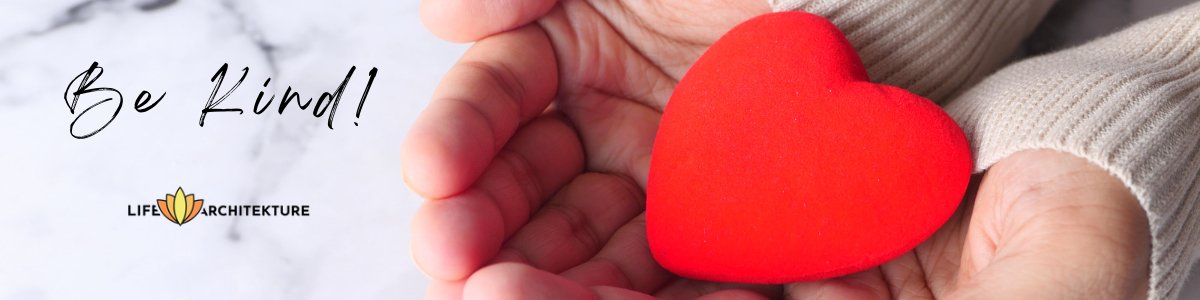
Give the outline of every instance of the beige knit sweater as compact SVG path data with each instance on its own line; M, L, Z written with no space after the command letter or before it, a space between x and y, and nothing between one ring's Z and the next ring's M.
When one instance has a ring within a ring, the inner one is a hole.
M1200 3L1193 4L1081 46L1005 65L1022 39L1030 33L1052 5L1051 0L769 0L776 10L801 10L825 16L841 28L858 51L873 80L906 88L941 103L963 128L974 151L976 171L982 171L1008 155L1026 149L1052 149L1079 155L1110 171L1128 185L1148 214L1152 237L1150 299L1175 298L1200 247L1200 105Z

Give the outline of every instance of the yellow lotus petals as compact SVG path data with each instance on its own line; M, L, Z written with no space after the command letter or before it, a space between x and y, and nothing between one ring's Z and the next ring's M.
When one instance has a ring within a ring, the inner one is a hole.
M167 194L164 199L157 199L159 209L168 220L174 223L181 225L189 221L197 215L202 208L203 204L203 200L196 200L193 194L185 194L180 186L174 195Z

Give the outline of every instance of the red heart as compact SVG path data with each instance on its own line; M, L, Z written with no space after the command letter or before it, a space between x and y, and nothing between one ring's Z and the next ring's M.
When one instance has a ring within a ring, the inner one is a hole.
M968 185L971 169L970 150L960 127L933 102L899 88L870 83L862 64L843 34L827 20L807 13L789 12L760 16L737 26L710 47L679 83L664 113L654 146L647 190L647 233L652 254L663 267L685 277L706 280L763 283L779 283L830 278L857 272L886 262L910 250L931 236L954 213Z

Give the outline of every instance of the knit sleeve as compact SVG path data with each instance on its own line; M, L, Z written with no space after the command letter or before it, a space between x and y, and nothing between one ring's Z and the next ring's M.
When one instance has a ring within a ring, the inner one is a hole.
M775 11L799 10L823 16L838 26L851 42L861 58L873 82L902 87L939 103L943 103L988 75L1008 61L1023 39L1033 31L1052 5L1052 0L859 0L768 0Z
M1200 239L1200 209L1196 208L1200 197L1200 35L1200 4L1193 4L1166 15L1144 21L1129 28L1082 46L1018 62L1002 69L966 91L945 108L962 126L972 146L977 171L982 171L1003 158L1021 150L1050 149L1067 152L1087 159L1112 173L1129 187L1147 213L1152 237L1150 297L1154 299L1175 298L1187 274Z
M1013 51L1043 17L1053 1L1031 0L896 1L890 0L768 0L776 11L802 10L824 16L840 27L860 54L873 81L902 87L945 105L965 131L972 146L977 172L1016 152L1029 149L1054 149L1083 157L1111 172L1129 187L1149 216L1152 239L1150 298L1175 298L1200 248L1200 152L1200 4L1194 4L1085 45L1016 63L996 72L1010 58Z

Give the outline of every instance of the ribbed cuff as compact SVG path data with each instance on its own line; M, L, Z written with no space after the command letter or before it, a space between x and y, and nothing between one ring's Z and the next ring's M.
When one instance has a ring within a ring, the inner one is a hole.
M862 59L873 82L898 86L941 103L977 82L1003 65L1022 41L1034 28L1053 4L1052 0L957 0L953 1L931 0L768 0L775 11L789 11L800 10L823 16L838 26L848 38Z
M999 160L1016 152L1029 149L1053 149L1081 156L1106 169L1127 184L1148 214L1152 238L1150 295L1152 299L1174 298L1186 278L1200 241L1200 152L1200 4L1193 4L1169 14L1148 20L1115 34L1079 47L1026 60L1006 67L969 90L945 108L960 123L972 145L978 171L984 170Z

